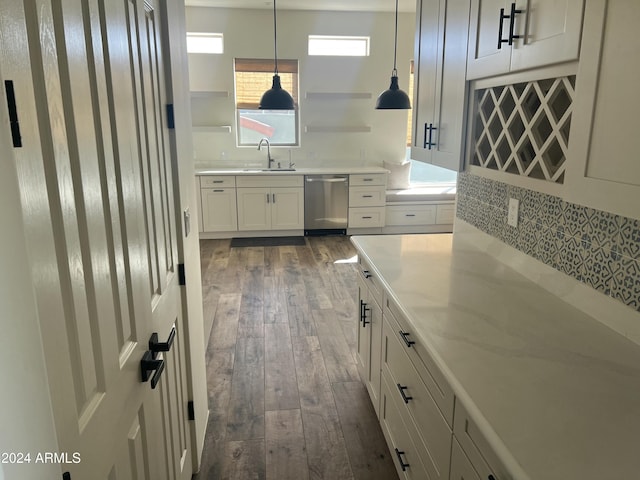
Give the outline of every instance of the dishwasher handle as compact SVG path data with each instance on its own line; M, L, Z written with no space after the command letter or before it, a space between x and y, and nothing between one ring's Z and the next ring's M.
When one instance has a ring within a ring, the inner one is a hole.
M315 182L322 183L342 183L347 182L348 179L345 177L341 178L306 178L305 181L309 183Z

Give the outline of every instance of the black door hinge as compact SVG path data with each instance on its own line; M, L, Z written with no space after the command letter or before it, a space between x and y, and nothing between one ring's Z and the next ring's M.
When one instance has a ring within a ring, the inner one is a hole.
M188 413L188 420L193 421L195 420L195 416L194 403L193 401L188 401L187 405Z
M169 129L174 129L175 127L174 108L173 104L168 104L166 105L167 117L167 125Z
M18 148L22 147L21 133L18 118L13 81L9 80L5 80L5 89L7 100L8 110L12 140L14 147Z
M179 285L183 286L186 285L185 267L183 263L179 263L181 264L178 264L178 279Z

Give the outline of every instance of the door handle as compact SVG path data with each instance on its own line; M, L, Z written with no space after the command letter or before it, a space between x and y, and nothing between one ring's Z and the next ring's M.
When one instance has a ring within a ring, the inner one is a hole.
M163 359L155 359L154 354L150 351L146 351L141 361L141 379L143 383L151 380L151 388L155 389L159 381L165 366L165 363ZM150 372L155 372L151 377Z
M413 397L411 396L407 396L404 392L404 390L408 389L408 386L403 386L399 383L397 383L397 387L400 393L405 404L408 404L411 399L412 401Z
M276 196L274 192L272 195L272 203L275 204L276 202Z
M176 331L175 325L170 332L169 336L166 342L159 342L157 332L154 332L151 336L149 342L149 349L152 353L155 360L157 352L169 352L175 339Z
M513 39L521 38L521 35L514 35L515 22L515 18L517 14L523 13L524 10L516 9L516 2L511 3L510 12L509 16L504 14L504 8L500 9L499 27L498 34L498 43L497 48L501 49L503 43L507 43L509 46L513 45ZM505 19L509 19L510 22L509 27L509 35L507 39L502 39L503 33L503 24Z

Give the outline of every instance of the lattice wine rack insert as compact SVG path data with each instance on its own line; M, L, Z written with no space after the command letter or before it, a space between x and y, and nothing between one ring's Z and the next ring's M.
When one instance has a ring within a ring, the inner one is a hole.
M575 76L570 76L475 90L474 142L472 156L472 164L482 167L563 184L575 86Z

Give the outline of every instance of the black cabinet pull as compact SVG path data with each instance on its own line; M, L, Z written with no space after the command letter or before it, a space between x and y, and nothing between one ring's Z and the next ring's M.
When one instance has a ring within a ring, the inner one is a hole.
M141 361L141 379L143 383L148 381L151 379L151 388L155 389L159 381L165 366L165 362L161 359L159 360L154 358L152 351L146 351ZM155 372L150 379L150 373L155 371Z
M362 219L370 219L373 217L371 216L362 216Z
M373 195L362 195L363 198L373 198Z
M407 337L411 334L410 333L404 332L402 330L398 332L408 348L415 344L415 341L410 340L409 341Z
M427 149L431 150L431 147L435 146L435 143L432 142L433 130L437 129L438 128L434 127L432 123L427 124L426 122L425 124L424 140L424 144L423 148L427 148Z
M488 478L487 480L496 480L496 479L491 473L490 475L489 473Z
M363 274L366 279L370 278L373 276L371 275L369 270L363 270Z
M396 448L395 447L395 452L401 467L402 471L406 471L406 469L410 466L408 463L404 463L402 456L406 453L403 451L401 451Z
M411 399L412 401L413 397L411 396L407 396L404 392L404 390L408 389L408 386L403 386L399 383L397 383L397 387L402 397L405 404L408 404Z
M367 307L367 304L361 300L361 318L362 326L364 327L371 322L367 320L367 312L371 311L371 309Z
M154 332L151 336L149 342L149 350L154 354L160 352L168 352L171 348L175 338L176 332L175 325L172 329L166 342L159 342L157 332ZM154 357L155 360L155 354Z
M515 2L511 4L510 11L510 15L504 15L504 8L500 8L500 14L498 36L498 44L497 48L501 50L503 42L509 45L513 45L513 40L522 37L514 34L515 24L515 18L517 14L523 13L523 10L517 9ZM509 34L507 39L502 39L503 33L503 25L505 19L509 19L510 22L509 27Z
M413 214L405 214L406 217L414 217L417 215Z
M8 112L13 146L17 148L22 147L22 141L18 116L14 88L12 80L5 80L5 89L7 100Z
M213 189L213 192L216 193L224 192L224 190L222 189Z

